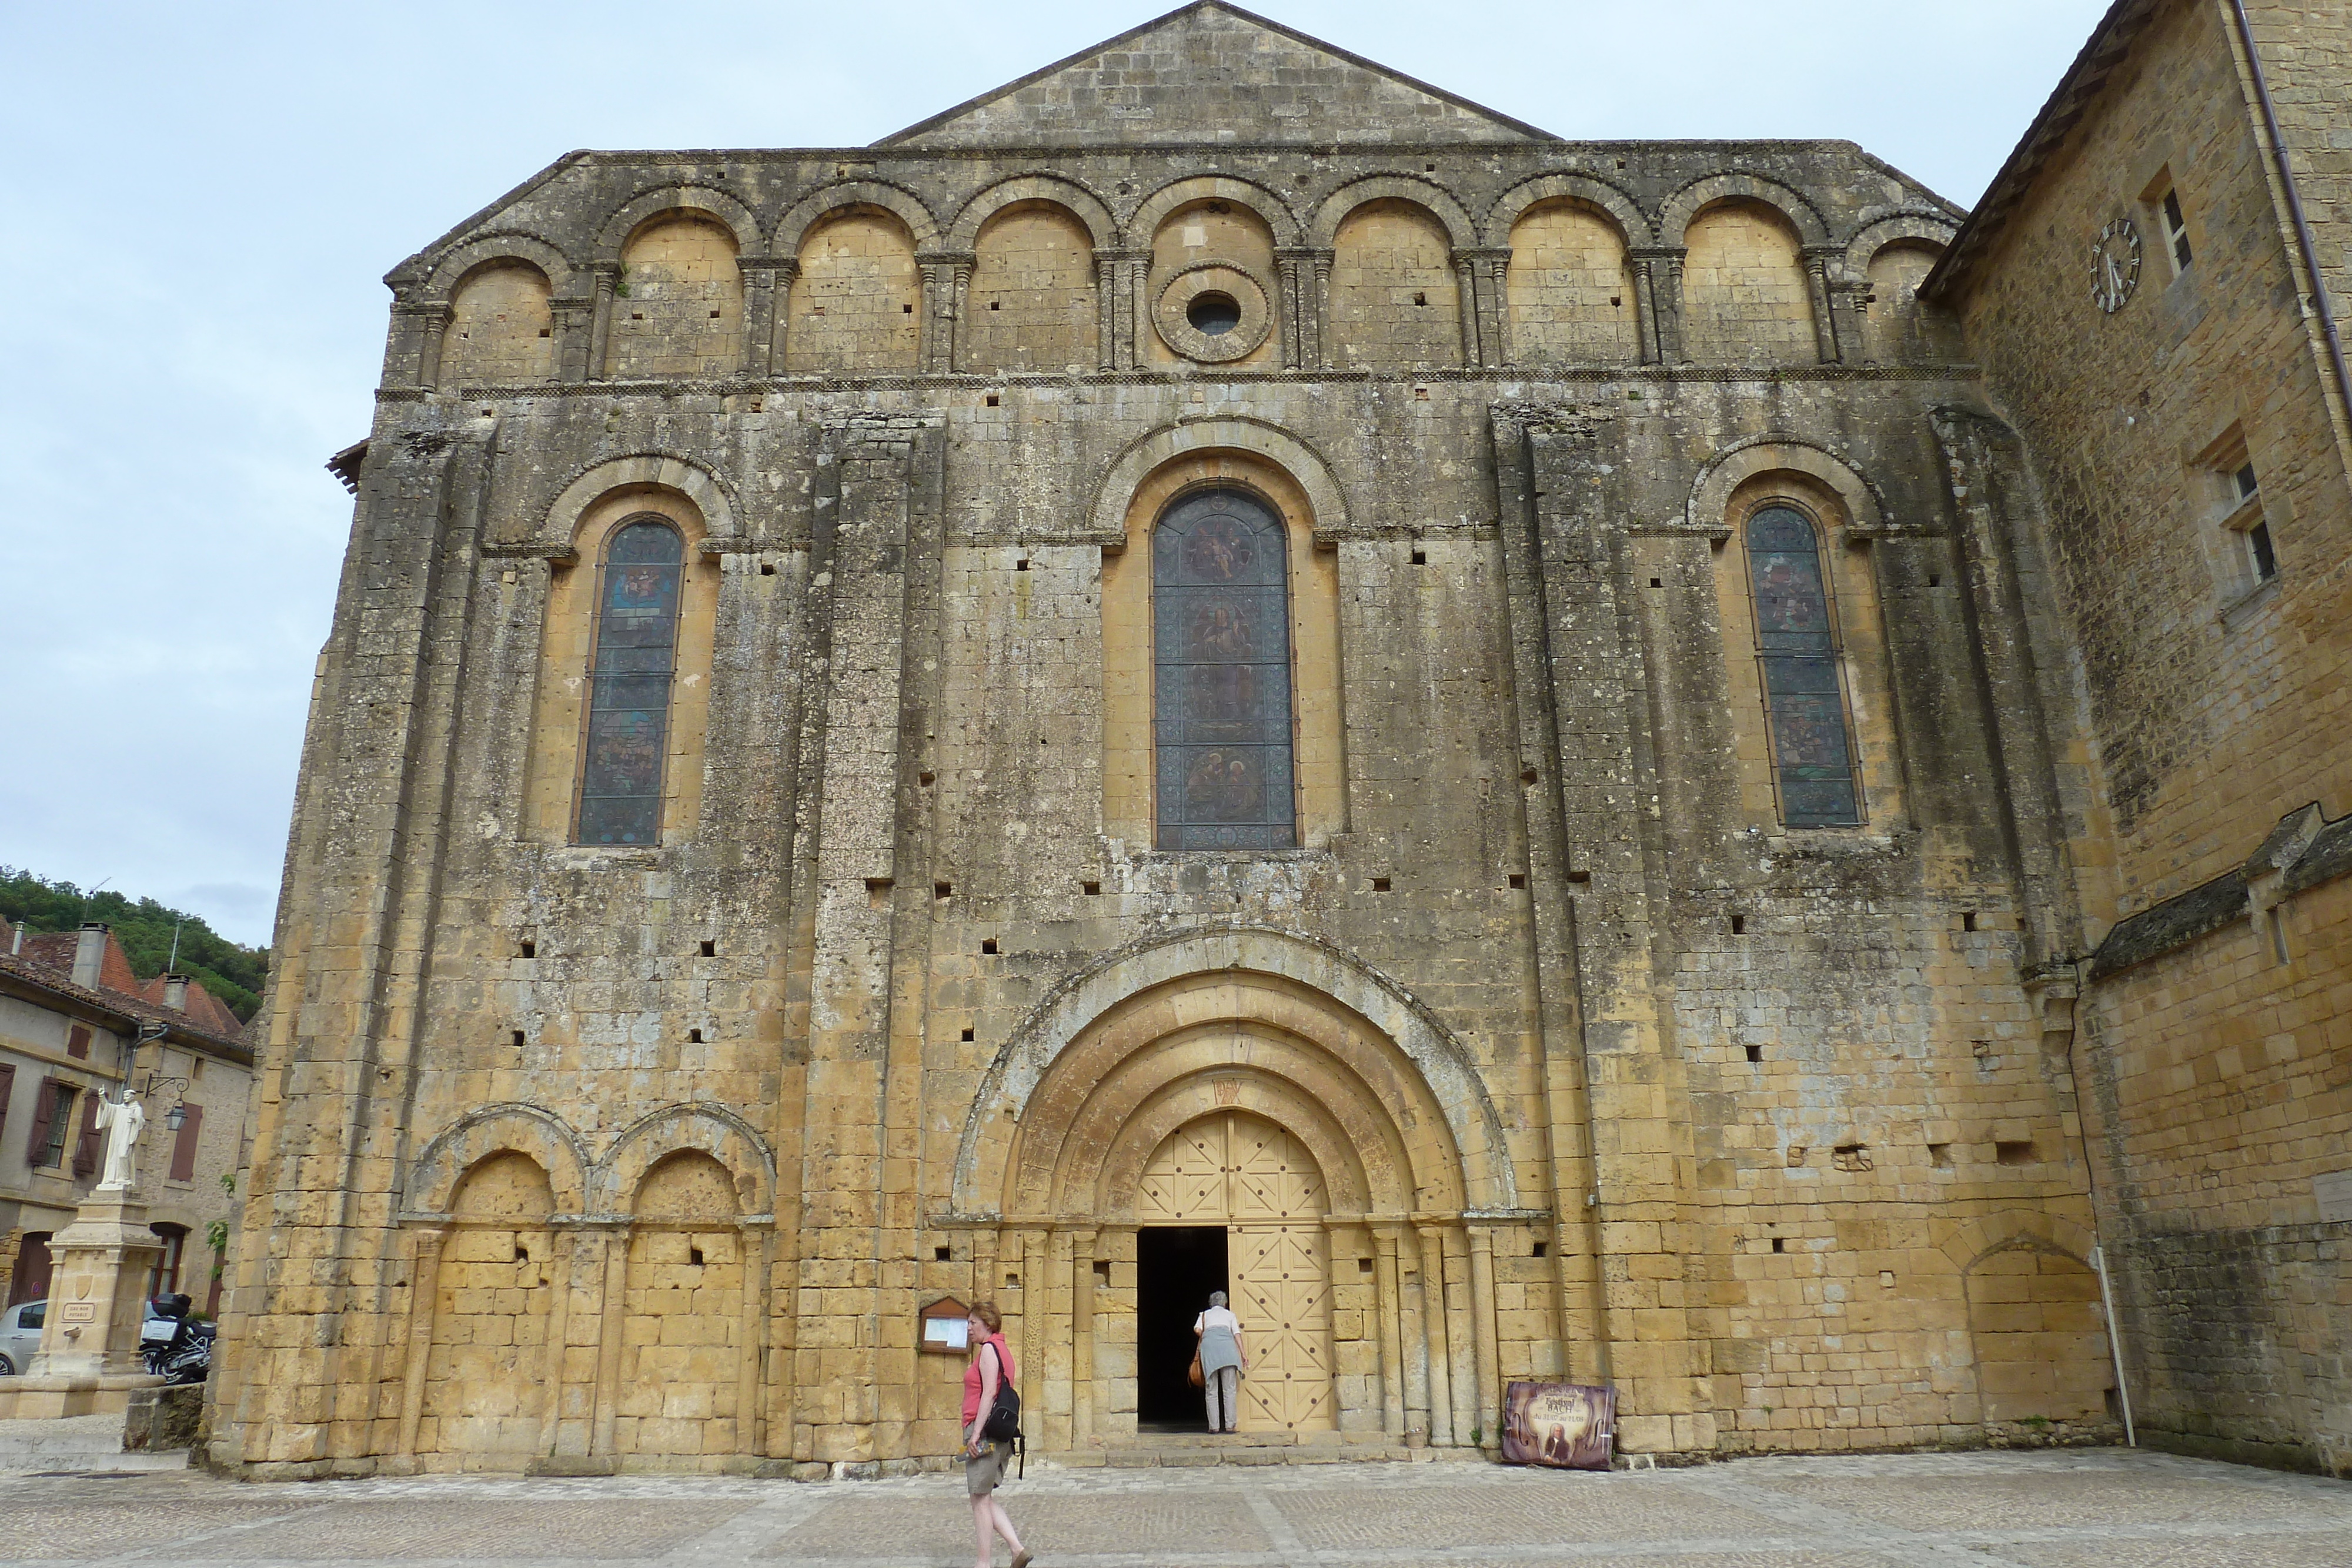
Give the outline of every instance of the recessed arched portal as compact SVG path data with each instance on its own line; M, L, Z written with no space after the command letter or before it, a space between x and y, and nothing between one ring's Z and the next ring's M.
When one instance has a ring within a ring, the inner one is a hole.
M1244 1429L1427 1434L1435 1446L1475 1440L1479 1381L1496 1364L1491 1293L1473 1287L1471 1215L1512 1202L1508 1159L1477 1073L1414 1003L1336 956L1270 932L1231 931L1116 956L1051 999L1006 1049L982 1083L957 1163L965 1215L998 1217L990 1275L1021 1290L1019 1334L1033 1364L1045 1367L1037 1411L1047 1445L1118 1439L1165 1420L1139 1397L1157 1357L1180 1377L1193 1351L1191 1325L1213 1284L1187 1273L1181 1301L1161 1312L1150 1256L1176 1230L1213 1233L1223 1248L1215 1261L1250 1338L1254 1370L1242 1393Z

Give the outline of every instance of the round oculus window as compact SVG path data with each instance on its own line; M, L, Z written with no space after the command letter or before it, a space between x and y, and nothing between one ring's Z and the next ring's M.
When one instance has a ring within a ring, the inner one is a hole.
M1274 324L1268 284L1231 261L1207 257L1185 267L1163 283L1151 317L1160 337L1175 353L1200 363L1228 363L1246 358L1265 343Z
M1186 319L1194 329L1208 337L1216 338L1228 334L1240 325L1242 315L1240 304L1230 295L1221 291L1208 290L1193 296L1186 307Z

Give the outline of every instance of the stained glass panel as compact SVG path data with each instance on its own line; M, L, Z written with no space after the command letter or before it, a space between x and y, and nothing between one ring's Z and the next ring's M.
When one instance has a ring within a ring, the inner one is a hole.
M1154 529L1155 715L1159 844L1161 849L1271 849L1295 846L1289 632L1285 537L1280 522L1265 505L1238 491L1216 490L1186 497L1164 516Z
M683 540L667 522L646 519L628 522L612 537L602 570L576 838L581 844L655 844L659 839L664 765L683 570Z
M1801 514L1785 507L1768 507L1750 517L1746 533L1768 721L1784 822L1793 827L1856 825L1861 821L1851 743L1839 675L1834 632L1814 528Z

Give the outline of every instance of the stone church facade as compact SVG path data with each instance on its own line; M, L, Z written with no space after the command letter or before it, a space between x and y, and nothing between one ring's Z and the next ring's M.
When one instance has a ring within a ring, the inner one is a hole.
M2151 1367L2132 1326L2170 1287L2125 1276L2120 1389L2098 1277L2164 1228L2116 1197L2135 1112L2076 1023L2129 1031L2147 1001L2098 984L2098 963L2220 965L2200 930L2161 910L2343 781L2345 742L2327 736L2196 828L2157 828L2184 743L2150 746L2119 808L2105 643L2156 634L2101 600L2074 477L2125 460L2067 434L2096 397L2054 382L2062 297L2091 309L2080 259L2021 304L2022 219L1969 215L1846 142L1568 142L1221 3L1204 0L865 149L570 155L400 266L375 427L335 465L359 497L334 632L320 661L282 903L249 1191L211 1418L213 1460L258 1477L456 1469L888 1474L952 1452L961 1360L925 1348L924 1311L996 1301L1020 1355L1034 1445L1100 1463L1190 1414L1191 1314L1227 1287L1255 1344L1242 1426L1357 1454L1494 1446L1510 1379L1611 1383L1624 1449L1679 1455L2106 1437ZM2213 350L2290 364L2269 425L2306 433L2279 480L2272 605L2341 589L2347 545L2340 390L2275 287ZM2345 897L2319 810L2270 852L2262 910ZM2163 71L2229 69L2214 6L2178 3L2152 34ZM2301 1290L2341 1291L2344 1229L2301 1216ZM2315 1071L2345 1061L2340 980L2316 969ZM2012 162L2000 210L2101 203ZM2244 265L2291 271L2265 205ZM2306 1207L2327 1138L2299 1114ZM2326 1389L2288 1444L2324 1448ZM2311 698L2329 683L2272 635Z

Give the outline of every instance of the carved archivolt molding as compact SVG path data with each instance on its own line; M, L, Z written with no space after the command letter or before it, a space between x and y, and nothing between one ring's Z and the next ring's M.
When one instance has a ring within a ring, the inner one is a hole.
M1318 539L1346 531L1350 513L1337 478L1326 460L1299 439L1267 421L1229 416L1181 421L1139 439L1118 454L1097 487L1090 516L1090 535L1108 544L1124 544L1129 502L1139 485L1170 460L1208 451L1229 450L1251 453L1284 469L1306 494L1314 511L1314 529Z
M1059 985L992 1062L968 1114L957 1156L952 1199L957 1213L1073 1211L1131 1201L1133 1172L1216 1080L1239 1074L1251 1087L1255 1108L1335 1161L1324 1171L1338 1200L1429 1208L1517 1209L1517 1177L1499 1115L1468 1051L1399 984L1325 944L1268 927L1237 927L1181 933L1129 946Z

